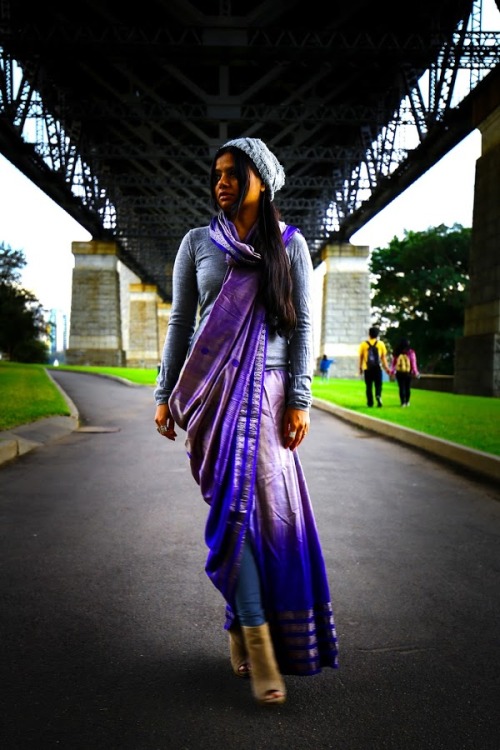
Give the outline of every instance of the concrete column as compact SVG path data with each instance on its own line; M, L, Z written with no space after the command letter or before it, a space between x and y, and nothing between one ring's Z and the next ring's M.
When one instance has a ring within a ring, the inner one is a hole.
M117 248L114 242L89 241L91 242L72 242L72 251L75 257L72 281L71 323L68 349L66 353L67 364L111 366L125 366L125 355L122 344L119 280L117 268Z
M132 284L141 284L141 279L119 260L117 265L120 283L120 300L121 320L122 340L123 348L125 351L128 363L129 338L130 322L130 289Z
M454 392L463 394L500 397L500 107L498 107L478 125L482 135L482 154L476 165L472 236L470 260L470 285L464 320L464 336L457 340L455 354Z
M158 327L158 342L159 362L161 357L162 353L171 312L171 304L161 302L157 305Z
M140 284L130 284L129 290L130 298L129 327L129 345L127 353L127 363L129 367L150 368L156 368L159 360L158 343L157 290L156 285Z
M358 354L360 342L366 337L370 322L370 283L368 263L369 253L369 246L356 246L349 243L340 243L327 245L322 252L322 259L326 265L323 285L323 295L320 357L325 353L336 361L330 368L330 377L345 378L355 378L358 372Z

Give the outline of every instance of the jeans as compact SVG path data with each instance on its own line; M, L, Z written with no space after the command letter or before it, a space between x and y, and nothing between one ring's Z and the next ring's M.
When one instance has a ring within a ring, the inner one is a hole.
M252 548L248 538L244 544L238 581L235 594L235 606L236 612L240 625L245 626L258 626L264 624L265 620L264 611L262 607L260 583L259 575Z
M396 372L396 378L398 385L401 405L409 404L410 400L411 390L411 377L412 377L410 373Z
M375 397L377 400L381 399L382 391L382 370L380 367L374 370L364 370L364 376L366 388L367 406L372 407L374 404L373 390L375 390Z

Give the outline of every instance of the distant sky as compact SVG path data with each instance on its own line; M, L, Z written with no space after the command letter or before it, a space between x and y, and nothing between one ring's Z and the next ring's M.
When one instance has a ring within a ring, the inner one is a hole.
M71 291L73 260L70 244L74 241L89 241L91 235L0 155L0 241L24 252L28 263L22 277L23 286L32 291L45 308L59 310L69 315L71 307ZM367 245L372 249L386 246L394 236L402 237L405 230L421 231L442 224L449 226L458 223L466 227L472 226L475 167L476 161L480 155L481 141L480 133L476 130L354 235L351 239L352 244ZM483 0L483 30L500 30L500 14L494 0Z
M22 286L33 292L43 306L48 309L58 309L69 315L71 307L71 292L73 261L71 246L72 241L88 241L92 236L0 154L0 241L16 250L23 250L27 261L27 265L22 276Z
M448 226L458 223L466 227L472 227L475 172L476 162L481 152L481 136L479 131L475 130L465 139L388 206L351 237L351 243L359 245L368 245L372 248L386 246L395 235L402 239L405 230L422 231L441 224Z

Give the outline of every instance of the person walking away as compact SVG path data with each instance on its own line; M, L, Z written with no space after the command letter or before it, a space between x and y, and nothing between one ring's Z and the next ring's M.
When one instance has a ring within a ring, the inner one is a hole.
M210 171L210 187L214 213L209 225L192 229L183 237L174 262L172 306L155 393L155 422L160 435L175 441L177 426L186 432L186 448L193 476L209 509L204 533L208 550L205 571L226 602L224 628L228 631L230 664L237 677L250 677L253 696L261 704L282 704L287 696L283 675L315 675L325 667L338 667L338 649L327 573L311 501L297 450L309 432L313 362L312 307L313 268L309 249L300 230L281 221L273 197L285 182L285 172L276 157L260 139L243 137L227 141L216 153Z
M391 378L395 376L398 386L400 401L402 407L408 407L410 403L412 377L421 377L418 369L416 353L410 346L408 339L402 339L396 347L393 354L390 371Z
M333 359L329 359L324 353L320 361L320 376L322 380L328 379L329 371L331 365L334 361Z
M369 328L368 339L360 344L359 351L359 373L364 376L366 392L367 407L373 407L374 403L374 392L376 402L378 407L382 407L382 367L389 376L390 372L387 360L387 349L384 343L379 338L379 327L373 326Z

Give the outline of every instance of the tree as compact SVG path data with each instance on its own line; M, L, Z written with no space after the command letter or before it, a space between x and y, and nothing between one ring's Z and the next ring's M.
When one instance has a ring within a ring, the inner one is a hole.
M45 333L46 327L43 308L34 295L20 287L21 270L26 264L24 253L20 250L15 250L1 242L0 247L0 351L4 352L10 359L22 362L36 362L43 363L48 361L48 350L40 337Z
M373 251L370 262L370 270L374 278L373 284L372 314L379 317L380 328L385 329L385 339L393 349L401 337L408 338L417 353L420 370L431 373L452 374L456 338L462 335L465 304L469 278L468 269L471 238L471 230L455 223L451 228L442 225L419 232L405 231L403 239L393 238L387 248L378 248Z

